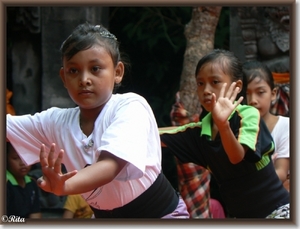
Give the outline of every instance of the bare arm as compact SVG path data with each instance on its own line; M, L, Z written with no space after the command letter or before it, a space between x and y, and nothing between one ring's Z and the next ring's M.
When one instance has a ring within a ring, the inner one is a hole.
M243 159L248 148L248 147L241 145L236 138L233 133L228 122L228 124L219 129L219 132L221 139L223 147L225 150L228 156L231 163L234 164L238 163Z
M74 213L71 211L67 209L65 209L63 214L62 218L73 218L74 217Z
M102 152L97 162L77 172L76 170L63 174L61 172L61 164L64 152L63 150L60 151L57 158L54 158L54 149L55 144L52 144L50 151L48 155L46 154L44 145L41 147L40 158L43 173L43 177L38 179L38 184L44 191L51 192L59 196L62 195L78 194L90 191L106 184L113 180L122 169L127 162L107 152Z
M289 167L289 158L279 158L275 160L274 164L276 172L279 178L282 182L285 182L287 178Z
M65 186L66 187L65 194L75 194L87 192L102 186L110 182L115 178L125 165L127 162L105 151L101 153L98 162L81 170L74 176L67 180Z

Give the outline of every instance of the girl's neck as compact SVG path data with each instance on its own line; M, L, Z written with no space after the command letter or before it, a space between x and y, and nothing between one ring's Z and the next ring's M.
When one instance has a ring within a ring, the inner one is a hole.
M94 124L96 120L101 112L102 108L100 109L90 109L88 110L84 109L80 109L79 122L80 127L83 133L87 136L88 136L92 133L94 128Z
M279 116L274 115L269 112L267 114L262 117L266 124L268 128L270 133L272 132L279 118Z
M26 183L25 182L25 178L23 177L15 177L16 180L19 186L22 186L20 187L24 188Z

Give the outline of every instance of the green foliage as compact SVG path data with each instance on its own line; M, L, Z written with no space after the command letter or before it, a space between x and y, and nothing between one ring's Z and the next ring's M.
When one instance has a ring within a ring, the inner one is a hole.
M120 23L123 23L124 25L121 29L124 34L133 42L146 42L147 44L148 51L151 51L153 47L158 46L160 41L164 41L173 48L175 53L181 48L185 46L185 40L183 34L184 27L186 23L190 20L191 14L191 7L132 7L128 8L124 7L120 7L116 8L111 8L111 14L112 16L111 20L116 20ZM183 39L178 39L178 36L182 38Z
M215 34L214 47L216 48L225 49L229 50L229 46L230 26L229 20L230 16L230 12L229 7L222 7L222 10L220 15L218 24L216 30Z
M184 27L191 19L192 11L192 7L110 7L110 31L115 34L121 43L120 48L123 51L130 57L131 67L131 73L130 78L124 78L123 87L118 92L132 91L140 94L147 99L153 110L159 126L166 126L171 124L169 115L175 100L175 95L179 88L179 84L182 71L183 60L186 44L186 39L184 35ZM215 48L227 48L229 37L229 8L223 8L221 14L215 37Z
M175 100L175 95L179 87L179 83L182 69L183 59L186 44L186 40L184 36L184 26L190 21L192 7L117 7L110 9L110 31L116 35L121 44L120 48L128 54L132 65L131 78L127 80L125 85L120 92L133 91L142 95L147 99L151 106L157 119L158 125L170 125L170 119L169 115L172 105Z

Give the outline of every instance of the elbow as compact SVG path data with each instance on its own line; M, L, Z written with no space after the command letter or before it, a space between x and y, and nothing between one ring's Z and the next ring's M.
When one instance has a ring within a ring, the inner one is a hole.
M229 160L232 164L236 164L240 163L243 159L243 157L231 157L233 158L229 158Z
M246 153L248 149L248 147L246 146L242 146L242 148L240 148L237 150L232 150L235 152L239 152L230 156L232 157L229 157L230 162L233 164L237 164L241 162L243 160L244 160Z

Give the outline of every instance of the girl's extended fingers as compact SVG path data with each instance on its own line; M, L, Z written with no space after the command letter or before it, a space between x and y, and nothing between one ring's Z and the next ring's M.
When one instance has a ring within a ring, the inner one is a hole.
M222 86L221 90L220 91L219 97L221 98L224 97L225 91L227 84L228 83L224 83Z
M55 163L55 157L54 159L55 149L55 143L52 143L50 149L50 151L48 155L48 163L50 168L53 168Z
M55 159L54 167L54 171L57 173L61 173L61 165L63 157L64 152L65 151L61 149L56 160Z
M234 91L236 84L236 82L233 82L228 89L226 95L227 98L231 99L232 97L232 95Z
M211 106L214 107L216 103L216 97L215 93L212 93Z
M77 170L73 170L73 171L67 173L62 176L61 178L63 181L64 182L68 179L72 177L77 174L78 171Z
M40 163L42 168L45 167L49 166L48 165L48 162L47 155L45 151L45 146L43 143L40 150Z
M232 103L236 100L237 95L239 91L239 87L235 87L233 92L232 93L231 97L230 98L230 99Z
M236 108L243 100L244 99L242 95L234 104L235 105L234 108Z

